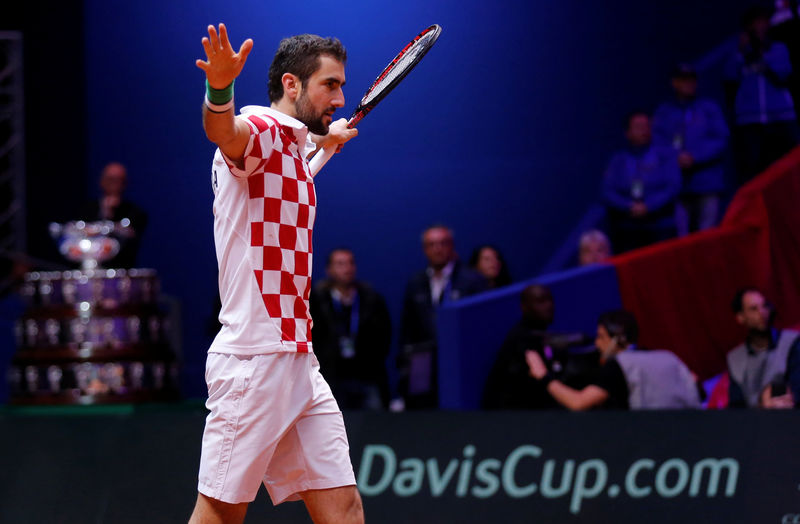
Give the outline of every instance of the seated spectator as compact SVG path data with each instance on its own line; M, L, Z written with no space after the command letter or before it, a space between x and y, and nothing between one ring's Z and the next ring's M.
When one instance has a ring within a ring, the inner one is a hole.
M384 298L365 283L356 279L357 268L353 252L346 248L338 248L329 253L326 268L327 279L319 282L313 289L310 302L311 315L313 319L312 335L315 353L320 363L321 372L330 385L334 396L342 409L369 409L378 410L388 406L389 396L388 379L385 361L391 346L391 326L389 313Z
M422 233L422 247L429 266L410 278L405 291L400 338L400 353L398 357L399 379L398 387L405 408L438 408L436 345L436 310L442 303L456 300L486 290L488 285L483 277L461 263L455 249L452 230L443 225L433 225Z
M483 245L476 249L472 254L469 260L469 267L482 275L486 280L490 289L502 287L511 283L511 277L504 259L499 250L490 245Z
M602 231L596 230L590 230L585 232L580 236L579 243L579 265L583 266L605 262L611 255L611 246L608 238Z
M80 219L89 222L93 221L108 220L115 222L121 222L127 219L127 227L115 234L120 243L120 251L115 257L105 262L104 266L112 268L128 268L135 267L142 235L147 225L148 218L146 213L134 203L123 198L123 194L127 186L127 170L123 164L116 162L112 162L105 166L101 174L99 183L102 193L100 199L86 204L82 210Z
M783 43L788 49L792 70L796 72L800 71L800 6L798 0L775 0L775 10L770 21L771 26L769 33L774 41ZM800 111L797 106L800 101L800 75L794 73L789 82L789 88L795 103L795 112L800 123Z
M613 155L604 177L602 195L607 210L612 243L616 252L620 253L670 238L675 237L675 207L681 187L681 176L675 153L672 149L652 144L650 118L646 112L637 111L631 113L627 121L626 135L630 147Z
M564 382L576 387L590 370L597 367L597 352L569 352L570 347L583 347L586 339L582 333L558 334L547 331L554 318L554 299L548 287L534 284L525 288L520 295L522 317L509 332L499 351L485 387L483 403L485 409L537 409L558 407L541 383L530 376L525 357L526 350L532 350L538 353L550 372L555 374Z
M748 329L745 341L727 354L727 362L729 381L728 391L729 396L728 407L760 407L769 409L790 408L794 406L794 399L800 398L800 333L790 330L779 330L772 327L774 312L761 292L754 288L745 288L736 293L732 305L738 323Z
M674 98L661 104L655 112L653 120L653 142L659 145L674 148L683 177L683 186L676 214L678 235L685 236L690 232L704 230L714 226L719 218L721 196L726 188L723 160L729 132L722 111L717 103L709 99L697 98L697 76L693 66L681 63L672 73L672 87L675 94Z
M699 393L693 376L686 366L671 352L659 350L641 351L635 350L635 344L638 337L638 326L632 314L622 310L605 313L599 317L595 343L600 353L600 367L587 386L581 389L575 389L555 378L536 351L528 350L525 354L530 374L541 383L558 403L571 410L576 411L598 408L613 409L661 409L696 408L700 406Z
M726 64L725 75L735 114L735 151L740 185L745 183L797 145L800 133L796 119L795 108L789 89L792 68L787 47L779 42L773 42L768 35L770 20L770 11L761 7L755 7L748 10L743 17L739 48Z

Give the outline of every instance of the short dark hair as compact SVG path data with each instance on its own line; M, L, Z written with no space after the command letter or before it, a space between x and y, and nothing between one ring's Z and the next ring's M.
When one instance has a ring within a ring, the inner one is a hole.
M748 287L744 287L737 290L731 303L731 307L734 313L737 314L742 312L744 307L743 302L744 295L751 292L756 292L762 294L761 290L755 287L752 286Z
M678 63L672 71L671 76L672 79L685 79L683 78L697 79L697 72L693 65L689 63Z
M332 262L334 254L340 252L349 253L355 260L355 256L353 250L347 247L338 247L331 250L328 254L326 261L326 267L330 266Z
M347 56L345 48L338 39L330 37L324 38L317 35L303 34L282 39L280 43L269 70L268 79L268 94L271 101L276 102L284 96L282 77L285 73L295 74L300 80L304 88L310 76L320 68L319 56L324 55L329 56L342 63L346 62Z
M598 319L598 324L604 327L608 332L611 337L618 337L622 343L623 346L637 343L639 332L638 324L634 315L626 310L616 310L603 313Z
M454 239L454 234L452 229L444 223L437 222L433 223L424 229L420 237L421 241L424 242L424 237L426 233L434 229L443 229L447 231L452 239Z
M474 250L469 259L469 267L477 270L477 267L481 252L485 249L490 249L495 252L500 263L500 270L495 284L498 288L510 284L512 281L511 276L504 258L500 250L492 244L483 244Z

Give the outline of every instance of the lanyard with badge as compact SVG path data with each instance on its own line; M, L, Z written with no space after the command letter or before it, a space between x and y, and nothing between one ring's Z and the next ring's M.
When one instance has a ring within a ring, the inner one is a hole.
M355 357L355 339L357 334L359 322L359 296L357 292L354 295L350 310L350 325L349 333L345 333L341 322L336 322L339 339L340 356L344 359L350 359ZM342 302L336 298L332 296L332 304L339 318L342 318L344 314L344 308Z

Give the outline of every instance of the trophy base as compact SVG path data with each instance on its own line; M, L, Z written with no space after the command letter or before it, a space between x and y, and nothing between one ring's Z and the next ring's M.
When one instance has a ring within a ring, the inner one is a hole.
M140 391L124 393L108 393L86 394L79 391L71 392L62 392L50 394L46 393L31 395L11 396L10 405L23 406L68 405L72 406L79 405L89 406L94 405L121 404L135 404L153 402L172 402L180 399L177 390L165 390L163 391Z

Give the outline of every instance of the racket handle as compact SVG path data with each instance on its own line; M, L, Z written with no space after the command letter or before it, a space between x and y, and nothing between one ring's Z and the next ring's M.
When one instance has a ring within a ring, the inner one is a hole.
M316 153L309 162L309 167L312 177L315 177L322 168L330 159L336 151L338 144L327 148L324 148ZM353 116L348 122L347 128L350 129L354 127L363 117L366 113L360 112Z
M336 152L337 144L329 147L324 148L316 153L309 162L309 167L312 177L315 177L321 169L333 155Z

